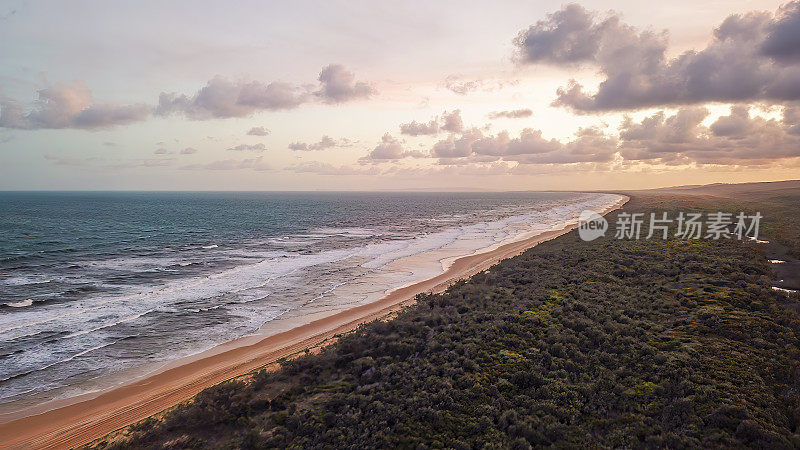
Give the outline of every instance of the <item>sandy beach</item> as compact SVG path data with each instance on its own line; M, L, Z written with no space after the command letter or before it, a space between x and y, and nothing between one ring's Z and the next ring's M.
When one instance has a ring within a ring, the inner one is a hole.
M571 224L564 228L503 245L485 252L456 259L444 273L429 279L393 290L378 301L345 310L267 337L252 336L227 343L203 353L171 363L161 370L145 377L107 391L73 399L70 403L52 404L48 411L32 410L15 415L6 415L0 425L0 448L66 448L81 445L170 407L190 398L205 388L271 364L277 368L276 360L331 342L336 336L354 329L360 324L381 318L413 303L416 295L425 292L441 292L456 281L467 278L490 267L503 259L515 256L540 243L562 235L575 228L577 224ZM627 201L627 197L606 210L604 214L619 208Z

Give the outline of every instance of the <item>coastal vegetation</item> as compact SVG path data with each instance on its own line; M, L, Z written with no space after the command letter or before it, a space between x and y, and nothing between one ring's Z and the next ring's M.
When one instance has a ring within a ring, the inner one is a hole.
M774 275L763 249L753 242L730 240L659 239L619 240L609 237L585 243L573 232L535 247L455 285L442 294L420 295L416 304L389 320L367 323L320 351L282 362L280 371L261 371L205 390L193 399L156 418L150 418L92 444L99 448L261 448L265 447L318 448L399 447L403 448L658 447L728 447L747 446L785 448L800 446L800 317L790 308L798 299L771 289ZM762 235L779 243L787 254L800 256L800 231L796 208L800 201L800 190L731 199L677 195L633 193L625 212L734 211L762 211Z

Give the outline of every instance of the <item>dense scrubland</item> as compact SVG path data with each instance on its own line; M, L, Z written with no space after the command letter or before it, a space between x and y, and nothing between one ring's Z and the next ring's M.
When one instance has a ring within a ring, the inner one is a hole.
M777 448L800 447L800 318L785 305L796 301L770 289L774 273L756 244L731 240L618 240L610 238L583 243L574 231L501 263L440 294L418 296L418 302L390 320L368 323L319 352L283 362L281 371L264 371L205 390L191 401L94 444L99 447L144 448L218 447L363 448L367 447L450 448L609 447L714 447L755 446ZM798 256L800 237L796 207L800 202L800 190L731 199L634 193L625 211L676 211L759 210L763 213L762 234L781 243L791 253Z

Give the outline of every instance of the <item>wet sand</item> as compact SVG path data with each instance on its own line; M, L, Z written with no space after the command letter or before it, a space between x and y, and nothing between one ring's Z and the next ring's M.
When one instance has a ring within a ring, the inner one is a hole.
M530 238L506 244L487 252L458 258L444 273L433 278L391 291L381 300L349 309L267 337L247 337L224 344L209 351L167 365L163 370L132 382L69 404L53 404L53 409L22 417L6 416L0 427L0 448L68 448L87 443L125 426L162 411L192 397L203 389L274 363L279 359L322 345L362 324L387 316L413 303L417 294L427 292L441 292L456 281L467 278L492 266L501 260L515 256L540 243L562 235L575 228L576 223L559 230L546 232ZM605 214L622 206L629 199L625 198L602 213Z

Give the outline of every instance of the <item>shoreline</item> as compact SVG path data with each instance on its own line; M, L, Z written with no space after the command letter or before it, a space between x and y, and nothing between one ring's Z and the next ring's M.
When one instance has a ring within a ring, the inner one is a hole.
M469 277L490 267L500 261L515 256L540 243L558 237L576 228L577 222L558 230L550 231L509 243L487 251L458 258L440 275L390 291L378 301L350 308L267 337L255 335L237 339L196 355L167 364L160 370L105 391L75 398L70 402L62 401L41 412L33 412L36 408L7 414L0 425L0 440L4 448L31 447L60 448L80 445L89 442L137 421L158 413L192 397L203 389L245 374L258 368L275 364L278 359L294 355L306 349L316 348L341 334L352 331L361 324L382 318L414 303L417 293L441 292L455 282ZM623 206L631 198L624 197L601 213L605 215Z

